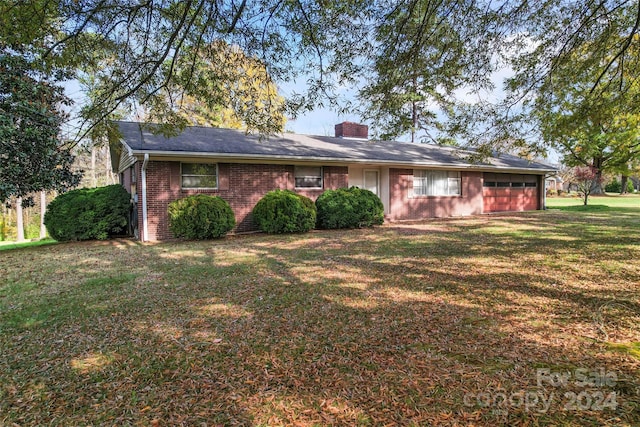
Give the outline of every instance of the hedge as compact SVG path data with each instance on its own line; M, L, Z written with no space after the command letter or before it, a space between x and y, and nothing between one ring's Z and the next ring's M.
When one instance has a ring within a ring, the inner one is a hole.
M102 187L77 189L62 194L57 197L48 205L44 220L48 232L53 239L60 241L74 241L98 239L103 240L115 235L121 234L126 231L127 227L130 209L130 194L119 184Z
M368 190L355 187L332 190L327 190L316 199L317 217L317 224L318 228L330 229L367 227L384 223L384 207L379 197L372 192Z
M168 207L169 224L169 228L175 237L198 240L202 240L222 237L236 226L235 216L229 204L223 199L217 196L212 196L200 194L185 197L171 202Z
M304 196L295 193L289 190L273 190L268 193L257 203L252 212L253 220L259 229L264 232L277 234L286 233L306 232L314 228L316 221L316 206L312 200Z

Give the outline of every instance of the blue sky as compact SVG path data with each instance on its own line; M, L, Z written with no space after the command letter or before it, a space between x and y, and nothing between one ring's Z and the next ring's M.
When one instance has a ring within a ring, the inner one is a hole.
M295 119L287 121L286 128L287 131L292 131L299 134L304 134L324 136L334 136L334 125L346 121L357 122L361 121L359 116L355 114L339 114L326 108L320 108L299 116Z
M321 107L299 115L294 119L288 119L285 130L301 134L325 136L334 136L334 125L346 121L361 123L360 117L355 111L348 113L339 113L327 107ZM497 88L491 93L483 93L483 99L495 100L503 95L502 84L503 79L509 75L509 70L502 70L491 77ZM76 112L80 106L79 101L84 97L76 80L68 82L64 85L67 95L78 102L72 107ZM285 97L295 92L304 93L306 89L304 84L292 82L279 85L280 92ZM355 96L357 88L342 87L339 95L343 98L351 101L355 104ZM468 101L476 101L478 96L461 92L456 95ZM559 157L555 152L551 152L548 161L557 162ZM409 135L397 139L403 141L409 141ZM69 127L74 127L72 122ZM363 122L369 126L370 123Z

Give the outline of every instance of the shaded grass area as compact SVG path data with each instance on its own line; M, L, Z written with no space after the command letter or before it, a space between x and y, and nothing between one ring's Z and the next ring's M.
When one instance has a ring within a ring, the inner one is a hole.
M38 240L18 243L14 242L0 242L0 251L7 250L36 247L55 244L58 242L52 239L47 238L47 239Z
M139 245L129 241L65 244L2 253L0 268L6 272L0 287L0 425L128 425L638 425L640 421L639 329L640 213L633 211L566 212L558 211L397 224L373 229L317 232L292 236L241 236L219 241ZM576 374L615 374L615 382L585 385ZM571 375L566 383L553 385L542 373ZM571 405L571 396L581 396L580 405Z

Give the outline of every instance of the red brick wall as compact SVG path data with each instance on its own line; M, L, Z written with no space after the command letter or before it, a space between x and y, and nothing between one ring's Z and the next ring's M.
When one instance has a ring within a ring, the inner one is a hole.
M181 189L180 162L171 162L149 161L147 171L147 192L149 240L161 240L173 237L168 228L167 206L172 201L189 195L201 193L220 196L228 202L235 213L237 225L235 231L250 231L255 229L251 216L251 212L256 203L270 190L279 189L294 190L294 165L230 164L218 163L218 190L185 190ZM324 166L323 171L324 177L324 189L332 189L348 186L348 167ZM297 192L315 200L324 190L301 190ZM140 211L140 227L142 230L142 216Z
M407 220L438 217L461 216L478 214L482 213L483 206L482 189L482 172L461 172L461 196L418 196L410 197L413 187L413 169L393 169L389 170L390 178L390 213L387 217L392 220Z

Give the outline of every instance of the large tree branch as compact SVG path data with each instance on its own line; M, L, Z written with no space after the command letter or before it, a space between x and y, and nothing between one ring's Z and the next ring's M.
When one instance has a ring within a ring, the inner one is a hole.
M609 70L616 62L620 58L626 53L630 46L632 42L634 37L638 31L640 27L640 0L638 0L636 11L636 17L634 25L629 34L626 38L621 48L611 60L607 64L597 78L592 87L589 94L593 94L602 80ZM622 81L624 77L620 75L621 83L622 88Z
M318 57L319 65L318 63L320 76L319 77L319 81L321 84L324 80L324 72L323 55L319 44L316 39L315 34L314 27L306 12L306 11L300 0L297 0L296 2L305 21L310 41L315 50Z
M228 29L227 30L227 34L232 34L235 29L238 22L238 21L242 15L246 6L246 0L242 0L242 2L239 7L235 14L233 19Z
M150 71L145 74L134 86L115 98L116 101L121 101L133 95L145 85L153 76L164 62L170 53L174 48L174 43L184 29L184 26L188 16L193 0L186 0L183 13L178 24L170 36L165 45L165 48L160 57L153 61L152 60L153 65ZM195 16L191 19L195 19Z

